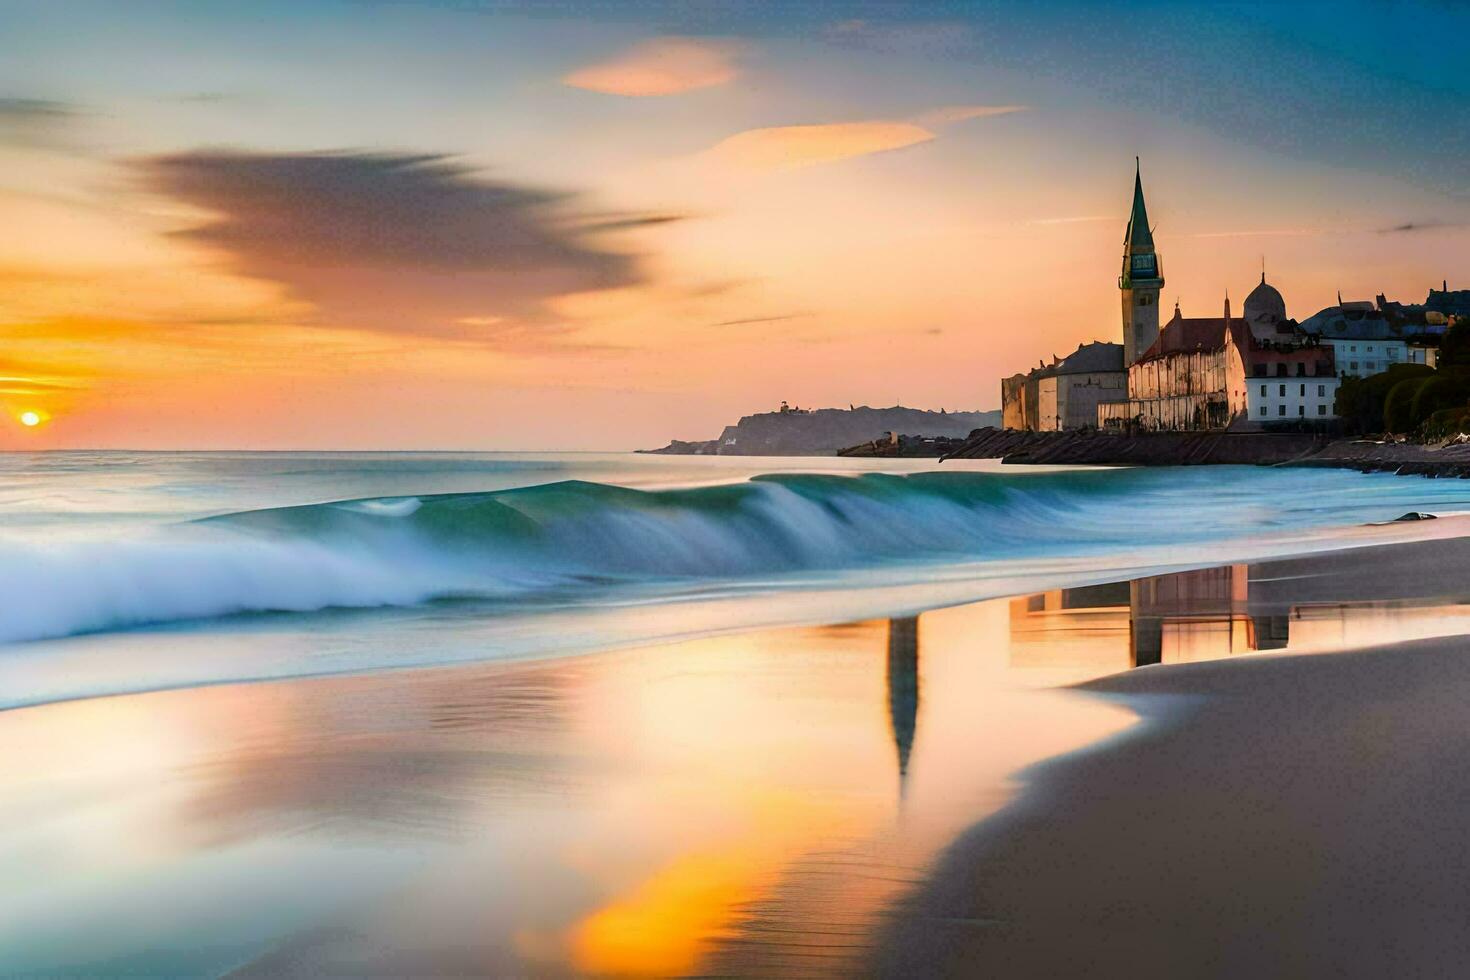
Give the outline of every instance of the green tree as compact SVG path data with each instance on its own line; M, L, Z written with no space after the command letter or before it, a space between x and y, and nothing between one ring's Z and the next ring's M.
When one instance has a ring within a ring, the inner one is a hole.
M1335 412L1341 419L1345 429L1359 434L1385 431L1384 408L1388 393L1399 382L1410 379L1420 379L1434 375L1433 369L1421 364L1398 364L1381 373L1365 377L1349 377L1342 380L1337 392Z
M1470 376L1465 368L1445 368L1424 379L1414 393L1409 410L1409 422L1412 429L1418 430L1430 416L1444 409L1463 407L1470 399Z
M1470 319L1458 318L1444 336L1440 348L1438 362L1441 369L1448 367L1470 367Z
M1431 377L1411 377L1395 382L1389 390L1383 404L1383 426L1385 431L1398 434L1408 433L1417 427L1413 412L1413 404L1421 386L1431 380Z

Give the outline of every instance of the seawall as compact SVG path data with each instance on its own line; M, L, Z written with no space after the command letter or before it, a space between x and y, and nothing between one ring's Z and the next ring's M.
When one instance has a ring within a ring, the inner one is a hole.
M1295 461L1328 446L1327 438L1303 433L1172 432L1131 435L1106 434L1093 431L1035 432L983 429L971 434L963 447L941 458L1000 458L1007 463L1071 465L1138 465L1272 464Z
M1470 443L1433 446L1365 439L1335 439L1307 433L1178 432L1129 435L1106 434L1093 431L1031 432L985 428L972 433L963 446L940 459L999 458L1007 464L1064 465L1117 465L1138 466L1235 464L1313 466L1357 469L1366 472L1382 471L1438 477L1470 477Z

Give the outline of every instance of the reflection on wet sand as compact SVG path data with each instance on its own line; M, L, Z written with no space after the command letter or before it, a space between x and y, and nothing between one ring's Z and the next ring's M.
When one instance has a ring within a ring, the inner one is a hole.
M1444 634L1460 630L1466 605L1434 588L1396 589L1370 570L1318 569L1311 559L1291 559L1251 564L1238 564L1145 577L1122 583L1055 590L1010 600L1012 664L1083 662L1114 669L1217 659L1251 652L1328 650Z
M1012 600L1012 633L1049 643L1059 634L1076 636L1088 630L1107 650L1127 657L1116 661L1118 668L1213 659L1245 652L1286 648L1290 625L1289 616L1254 611L1250 602L1251 566L1234 565L1140 578L1126 583L1058 590ZM1121 651L1116 640L1126 631L1127 649Z
M919 616L889 619L888 626L887 668L890 721L897 752L900 787L905 781L917 723L919 700L918 664L919 660Z
M11 751L0 781L0 879L16 883L0 925L0 957L18 973L269 974L846 973L862 958L886 907L920 881L937 851L1011 798L1016 771L1126 729L1135 717L1118 705L1050 690L1130 668L1280 649L1321 649L1470 629L1467 606L1403 594L1390 603L1371 598L1380 583L1324 576L1293 562L1268 562L1045 593L856 624L735 634L573 659L241 685L89 700L0 713L0 741Z

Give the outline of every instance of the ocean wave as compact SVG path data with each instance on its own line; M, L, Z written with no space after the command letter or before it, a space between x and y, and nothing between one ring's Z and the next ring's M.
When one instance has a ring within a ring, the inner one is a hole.
M653 492L574 480L494 492L356 500L235 513L166 528L138 537L51 544L0 543L0 642L14 642L249 612L287 612L408 605L455 597L526 598L549 592L587 595L616 584L659 584L916 564L1084 554L1237 536L1278 524L1346 522L1352 508L1330 510L1321 487L1358 474L1201 467L1193 470L1099 470L1006 474L963 472L856 476L772 475L737 483Z

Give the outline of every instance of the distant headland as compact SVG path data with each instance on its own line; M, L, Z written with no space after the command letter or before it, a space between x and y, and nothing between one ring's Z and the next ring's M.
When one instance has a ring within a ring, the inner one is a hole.
M687 455L766 455L771 456L832 455L847 447L883 439L897 433L947 439L963 439L977 429L1001 424L1001 411L933 411L896 406L884 408L867 407L804 409L783 404L775 411L742 417L736 424L726 426L718 438L705 441L674 441L663 448L641 452Z

